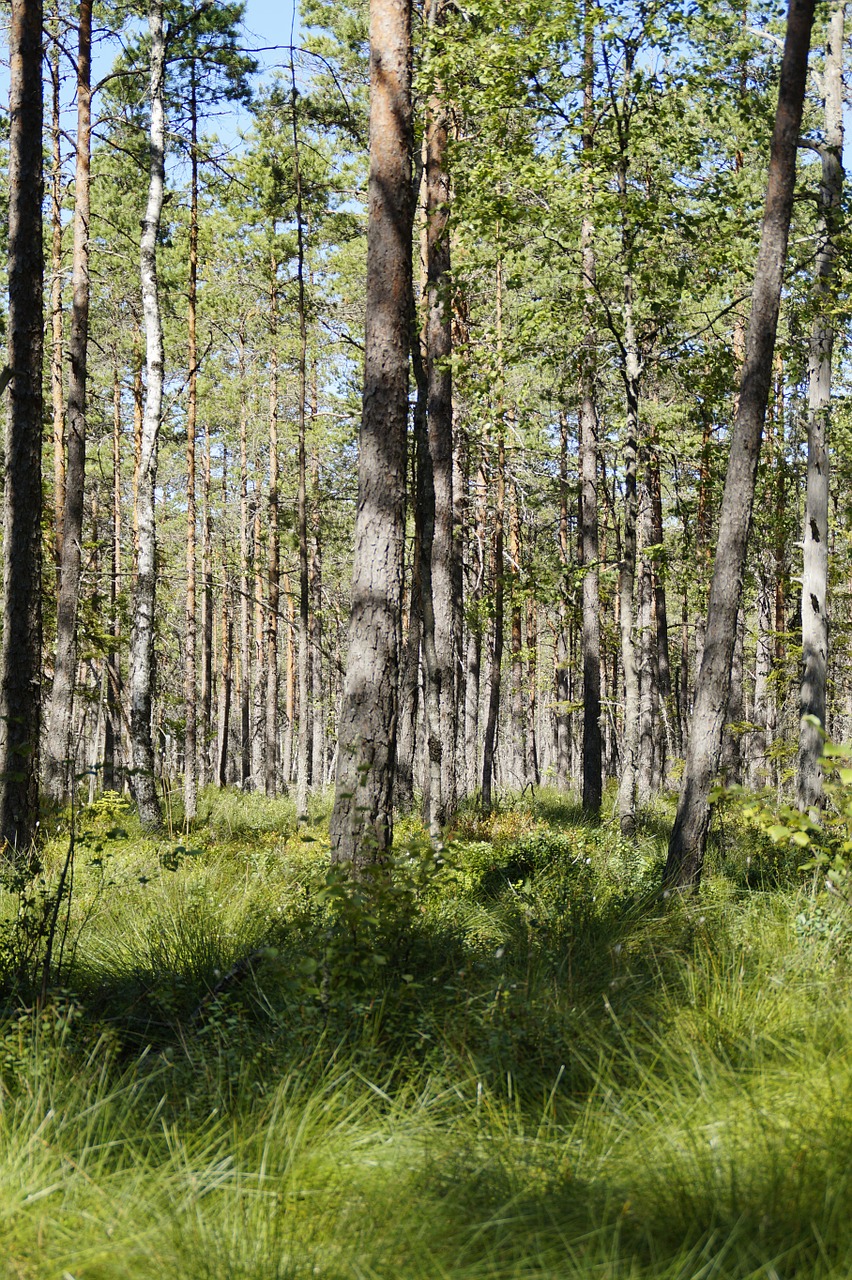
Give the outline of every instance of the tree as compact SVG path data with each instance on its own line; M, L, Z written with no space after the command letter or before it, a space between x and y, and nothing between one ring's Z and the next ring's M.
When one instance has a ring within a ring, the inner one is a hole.
M407 423L410 296L410 249L413 215L411 184L411 0L370 0L370 159L365 363L349 645L339 729L335 800L331 823L333 860L358 866L383 857L391 846L393 830L392 807L396 744Z
M43 171L42 0L12 0L10 36L9 233L8 246L9 348L5 380L11 385L5 440L4 536L3 547L3 633L0 657L0 835L13 859L29 858L38 827L38 762L41 686L41 435L42 431L43 279L42 212Z
M73 706L77 669L77 622L81 575L86 456L89 305L90 298L89 265L90 209L92 0L81 0L78 18L77 87L77 117L71 319L67 427L67 464L65 469L55 671L48 711L45 771L46 791L56 803L67 793L70 761L72 787L75 768L72 747Z
M808 452L806 501L803 540L802 617L803 672L800 696L801 725L800 729L797 784L799 805L803 810L820 802L822 791L822 773L819 761L826 724L826 699L828 672L828 559L829 461L827 434L829 428L832 360L835 333L832 281L838 249L838 225L843 185L844 97L843 66L845 3L841 0L831 8L824 69L825 133L820 149L821 175L814 288L815 312L810 342L808 378Z
M815 0L790 0L767 184L766 204L754 279L748 336L719 523L719 531L710 596L703 656L698 678L681 791L663 878L669 886L688 887L697 885L701 876L709 822L709 791L718 767L742 590L742 583L762 433L771 383L776 334L793 201L797 150L802 116Z

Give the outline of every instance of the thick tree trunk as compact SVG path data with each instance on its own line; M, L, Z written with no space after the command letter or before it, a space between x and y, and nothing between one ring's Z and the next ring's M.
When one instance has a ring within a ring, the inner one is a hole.
M814 296L816 311L810 340L809 367L807 491L803 540L802 621L803 671L800 696L801 719L797 782L798 802L801 810L821 803L823 774L819 761L823 738L817 724L825 731L828 654L828 532L829 476L828 437L834 328L831 281L834 273L843 186L844 98L843 71L845 2L835 2L830 17L824 69L825 133L821 148L822 178L819 194L819 221Z
M10 84L8 290L8 369L12 373L5 441L5 510L3 552L3 630L0 663L0 835L12 858L30 860L38 823L38 765L41 665L41 479L43 331L42 156L42 0L12 0L9 40Z
M164 351L157 276L157 242L164 197L165 118L164 105L165 49L162 0L150 0L148 16L151 41L150 90L151 105L149 186L140 247L140 264L146 343L146 395L140 442L137 503L138 549L130 650L129 686L134 793L143 827L155 828L161 825L161 808L156 792L152 732L152 706L154 667L154 620L156 563L155 489L164 374Z
M698 885L702 871L710 813L708 796L718 765L724 716L727 707L731 668L762 431L771 384L774 349L795 183L796 153L802 116L811 30L814 16L814 0L791 0L789 11L769 168L766 206L756 267L744 368L723 496L703 658L697 681L694 708L678 809L669 845L665 876L666 884L682 887Z
M411 91L411 0L370 0L371 103L365 375L359 461L359 481L348 658L339 727L336 791L331 826L332 859L358 866L383 858L392 846L393 794L398 708L399 642L403 560L413 204L411 184L412 124Z
M58 804L74 784L75 765L72 744L74 694L77 671L77 624L82 558L82 538L86 459L88 330L89 326L89 235L90 209L91 94L92 0L80 0L78 19L77 92L77 122L71 316L67 432L67 462L57 618L57 638L54 680L48 709L45 769L45 787L49 798Z

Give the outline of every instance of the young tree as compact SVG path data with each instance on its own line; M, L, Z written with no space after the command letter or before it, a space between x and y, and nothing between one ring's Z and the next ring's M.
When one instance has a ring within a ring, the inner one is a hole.
M366 342L349 646L340 719L335 801L331 822L333 860L357 866L382 857L391 847L393 827L392 805L395 762L405 495L411 269L410 264L413 206L411 184L411 0L371 0L370 21L371 80Z
M710 815L708 796L717 770L730 684L730 677L762 432L771 383L774 350L795 183L796 155L802 116L815 0L790 0L768 176L766 203L755 274L747 342L721 511L702 662L698 676L682 785L664 876L667 884L679 887L697 886L701 876Z

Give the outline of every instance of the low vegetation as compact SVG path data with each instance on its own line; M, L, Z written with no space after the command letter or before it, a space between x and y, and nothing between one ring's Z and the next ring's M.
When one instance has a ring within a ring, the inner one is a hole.
M5 1001L0 1034L0 1252L8 1277L101 1280L174 1276L185 1280L432 1279L758 1280L846 1280L852 1272L852 992L849 966L850 922L844 902L798 869L804 851L775 844L731 815L717 825L710 873L699 897L681 902L659 896L665 814L628 845L605 823L594 828L553 792L483 819L462 814L440 859L414 821L400 829L393 875L352 884L329 873L326 805L298 832L290 802L210 792L202 797L199 824L187 839L145 837L126 803L109 794L76 819L73 896L59 903L47 997L39 1000L45 934L71 833L63 825L46 849L44 889L22 902L13 885L3 893L2 960Z

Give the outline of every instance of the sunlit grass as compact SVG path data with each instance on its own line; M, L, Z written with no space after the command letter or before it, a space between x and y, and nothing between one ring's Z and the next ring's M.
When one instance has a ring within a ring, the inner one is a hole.
M662 842L653 832L628 846L607 828L587 828L552 794L544 804L461 826L445 867L420 878L418 892L380 903L354 943L336 924L325 890L328 843L318 819L303 841L286 820L277 831L265 803L241 795L189 839L151 841L114 815L85 815L71 926L74 964L65 986L39 1014L8 1006L0 1035L0 1274L35 1280L173 1276L188 1280L298 1280L309 1276L422 1280L710 1280L848 1280L852 1267L852 1000L843 920L791 876L770 891L744 891L720 859L697 901L665 903L655 891ZM420 868L422 833L414 822L400 832Z

